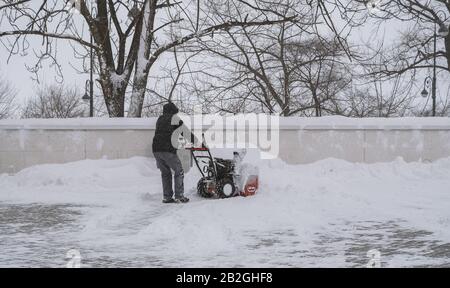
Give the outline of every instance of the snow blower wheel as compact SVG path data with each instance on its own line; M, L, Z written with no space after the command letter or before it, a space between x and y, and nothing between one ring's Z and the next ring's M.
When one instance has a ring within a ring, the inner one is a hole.
M204 198L210 198L214 196L214 191L208 187L208 181L206 178L202 178L198 181L197 188L198 195Z
M219 180L216 187L216 192L220 198L230 198L236 196L236 187L234 183L233 179L229 178L225 178L220 180Z

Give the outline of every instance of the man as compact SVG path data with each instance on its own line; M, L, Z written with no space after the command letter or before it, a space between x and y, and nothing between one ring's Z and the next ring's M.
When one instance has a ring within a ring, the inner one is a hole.
M177 149L172 143L172 139L178 139L177 135L173 132L181 130L177 128L183 127L183 123L176 115L180 110L171 102L163 106L163 115L158 118L156 125L156 129L152 147L153 153L157 163L157 167L161 170L163 193L163 203L186 203L190 200L184 196L184 173L182 165L177 155ZM173 197L174 193L172 185L172 170L174 171L175 193L175 200ZM191 141L196 140L191 133Z

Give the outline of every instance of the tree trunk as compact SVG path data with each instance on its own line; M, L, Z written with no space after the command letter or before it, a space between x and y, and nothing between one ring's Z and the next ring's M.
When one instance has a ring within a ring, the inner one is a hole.
M156 11L156 0L147 0L145 4L142 23L141 36L139 40L139 44L137 53L133 83L130 107L129 108L128 117L134 117L141 118L143 106L150 68L155 59L149 59L152 57L150 53L153 37L153 33Z
M291 111L289 105L286 105L284 109L283 108L283 113L282 113L284 117L286 117L290 116Z
M128 117L140 118L142 115L143 105L145 97L146 88L148 80L148 71L145 73L140 74L142 75L135 75L134 79L134 83L131 98L130 109L129 107Z
M318 98L316 93L314 92L313 91L313 95L315 110L316 117L320 117L321 115L321 107L320 102Z
M120 117L124 117L124 111L125 89L121 87L117 87L110 79L101 79L100 82L102 89L108 113L110 118Z
M99 81L101 86L105 101L109 117L113 118L118 117L124 117L125 95L127 83L126 79L122 79L119 75L118 76L112 68L106 68L105 62L102 61L102 57L99 57L100 69L100 77Z

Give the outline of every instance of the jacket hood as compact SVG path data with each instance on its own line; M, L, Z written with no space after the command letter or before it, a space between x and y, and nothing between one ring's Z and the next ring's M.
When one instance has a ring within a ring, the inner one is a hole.
M171 115L176 114L180 111L179 110L176 106L176 105L171 102L169 103L164 105L163 108L163 114L167 115Z

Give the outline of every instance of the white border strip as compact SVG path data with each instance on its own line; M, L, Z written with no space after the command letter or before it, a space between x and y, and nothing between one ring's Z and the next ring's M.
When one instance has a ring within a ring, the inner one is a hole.
M450 130L450 117L404 118L350 118L334 116L329 117L313 118L291 117L279 117L280 130ZM9 120L0 120L0 130L155 130L157 117L152 118L87 118L65 119L31 119ZM246 126L238 124L236 128L241 130ZM255 128L255 125L250 125L250 129Z

